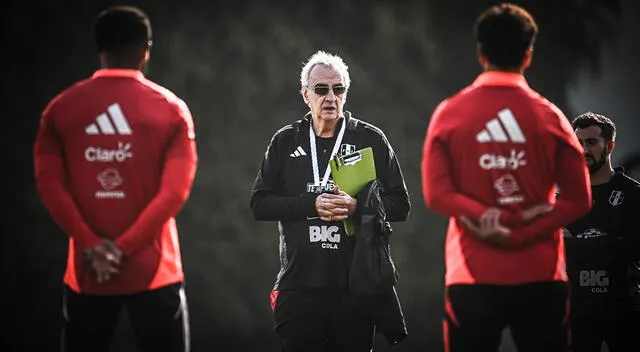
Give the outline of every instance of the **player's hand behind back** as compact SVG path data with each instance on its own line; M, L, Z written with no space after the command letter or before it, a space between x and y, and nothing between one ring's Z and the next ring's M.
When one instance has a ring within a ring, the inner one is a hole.
M508 238L511 231L506 227L500 223L501 210L497 208L488 208L480 217L477 224L465 216L461 216L457 219L465 228L474 233L482 240L490 244L499 245L503 244Z

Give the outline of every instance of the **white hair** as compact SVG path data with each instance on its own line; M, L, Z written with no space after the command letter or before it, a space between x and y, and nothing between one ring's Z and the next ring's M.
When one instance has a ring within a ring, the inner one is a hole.
M310 57L301 70L300 81L302 87L307 87L308 83L308 79L311 71L317 64L322 64L330 67L336 70L341 76L344 82L345 87L348 89L350 85L350 78L347 65L346 65L341 57L329 53L321 50L319 50Z

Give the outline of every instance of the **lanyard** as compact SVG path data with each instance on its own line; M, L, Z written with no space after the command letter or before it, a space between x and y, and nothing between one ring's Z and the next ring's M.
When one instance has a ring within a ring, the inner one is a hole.
M336 140L333 147L332 152L329 157L323 179L320 181L316 142L315 134L313 130L313 121L314 120L310 119L310 125L309 132L310 144L312 163L313 174L314 180L314 185L323 187L327 184L330 173L329 160L337 153L343 137L345 129L346 123L343 118L342 125Z

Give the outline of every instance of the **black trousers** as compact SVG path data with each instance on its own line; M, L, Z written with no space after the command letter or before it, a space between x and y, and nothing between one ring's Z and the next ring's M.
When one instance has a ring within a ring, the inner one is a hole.
M139 351L170 352L188 352L190 342L188 312L183 284L177 283L156 289L128 295L100 295L78 294L65 285L63 296L63 317L62 352L108 352L121 311L126 307L136 339Z
M274 303L274 315L275 331L284 352L368 352L373 348L374 326L370 318L359 308L357 303L348 292L324 288L314 288L299 290L280 290Z
M538 282L521 285L452 285L446 288L445 303L445 318L443 323L445 348L446 352L498 352L503 330L508 326L511 331L512 338L519 352L539 351L552 352L564 352L569 351L568 321L569 317L568 296L568 285L563 282Z
M570 322L573 348L573 352L600 352L604 341L610 352L616 352L640 351L640 339L638 336L640 333L640 312L635 311L630 307L626 307L606 309L590 314L581 314L581 306L576 304L572 310L576 311L572 315Z

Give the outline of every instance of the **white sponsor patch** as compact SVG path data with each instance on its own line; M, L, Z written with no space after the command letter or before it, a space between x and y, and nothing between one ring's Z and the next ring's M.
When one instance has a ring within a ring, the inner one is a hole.
M334 225L322 225L320 226L309 226L309 239L311 243L321 243L321 247L327 249L339 249L338 244L340 243L341 235L338 231L339 231L339 227Z
M131 143L118 142L117 149L111 149L91 146L86 148L84 152L85 159L90 162L123 162L133 157L133 154L131 150Z
M515 148L511 150L509 155L503 155L488 153L481 155L478 161L480 167L486 170L498 169L503 170L507 169L511 170L515 170L522 166L526 165L527 161L524 159L525 151L516 152Z
M95 192L95 197L99 199L125 199L125 192L121 190L116 190L116 188L123 184L123 180L116 168L108 168L98 174L97 179L103 189Z

